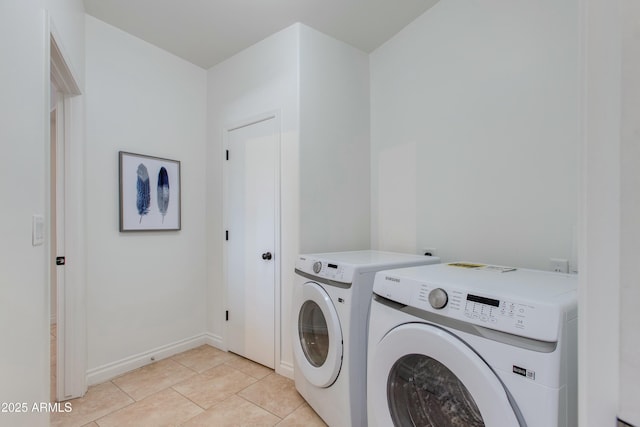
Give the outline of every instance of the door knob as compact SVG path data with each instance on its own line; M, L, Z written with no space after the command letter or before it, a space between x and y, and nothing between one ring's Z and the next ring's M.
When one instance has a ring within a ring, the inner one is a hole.
M272 254L269 252L267 252L262 254L262 259L265 260L271 260L272 258Z

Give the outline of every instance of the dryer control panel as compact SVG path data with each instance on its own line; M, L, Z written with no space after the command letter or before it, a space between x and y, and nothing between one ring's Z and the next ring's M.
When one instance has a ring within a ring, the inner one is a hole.
M352 266L340 264L336 262L309 256L300 256L297 261L296 265L296 269L317 277L323 278L334 281L349 284L353 282L354 269Z
M361 283L367 294L367 298L370 298L373 274L378 271L388 269L439 263L439 258L435 257L371 250L361 250L359 251L333 252L310 254L299 254L296 260L295 269L307 275L345 284Z
M539 289L533 288L529 289L529 284L523 285L522 274L503 273L512 275L513 284L505 286L505 277L497 273L476 272L485 275L475 281L456 283L455 276L451 277L422 277L414 272L422 269L427 272L434 267L442 269L442 265L383 271L377 274L374 283L374 293L390 300L426 311L496 330L538 340L550 342L557 341L564 312L568 300L575 297L575 292L565 287L559 287L555 293L548 295L538 295ZM465 272L466 278L473 277L469 272ZM412 274L402 274L406 271Z

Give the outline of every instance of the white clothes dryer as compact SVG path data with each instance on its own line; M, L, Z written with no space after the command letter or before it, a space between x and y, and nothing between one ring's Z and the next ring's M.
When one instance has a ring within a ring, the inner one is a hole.
M437 263L440 258L434 257L367 250L300 255L296 263L296 280L293 299L293 327L294 379L297 390L325 422L331 427L366 426L366 372L367 324L375 273L380 270Z
M368 421L370 426L473 427L577 427L577 279L575 275L465 263L452 263L379 272L376 276L370 315L368 353Z

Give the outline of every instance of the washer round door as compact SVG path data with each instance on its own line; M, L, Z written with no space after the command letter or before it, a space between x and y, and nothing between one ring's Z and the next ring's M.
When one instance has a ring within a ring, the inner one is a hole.
M369 382L369 412L373 414L379 425L441 427L521 426L501 381L486 363L460 339L443 329L436 326L422 323L409 323L394 328L379 342L371 359Z
M298 366L305 378L312 384L318 387L328 387L335 382L341 367L343 349L341 328L336 310L327 292L319 284L312 282L306 282L297 290L294 300L294 313L297 313L297 318L293 325L295 329L293 339L294 355Z

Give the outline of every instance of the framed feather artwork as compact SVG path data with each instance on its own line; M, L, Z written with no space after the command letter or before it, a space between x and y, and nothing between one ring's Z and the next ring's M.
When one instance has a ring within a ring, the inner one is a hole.
M120 228L120 232L135 231L181 230L180 171L180 161L120 151L119 156Z

